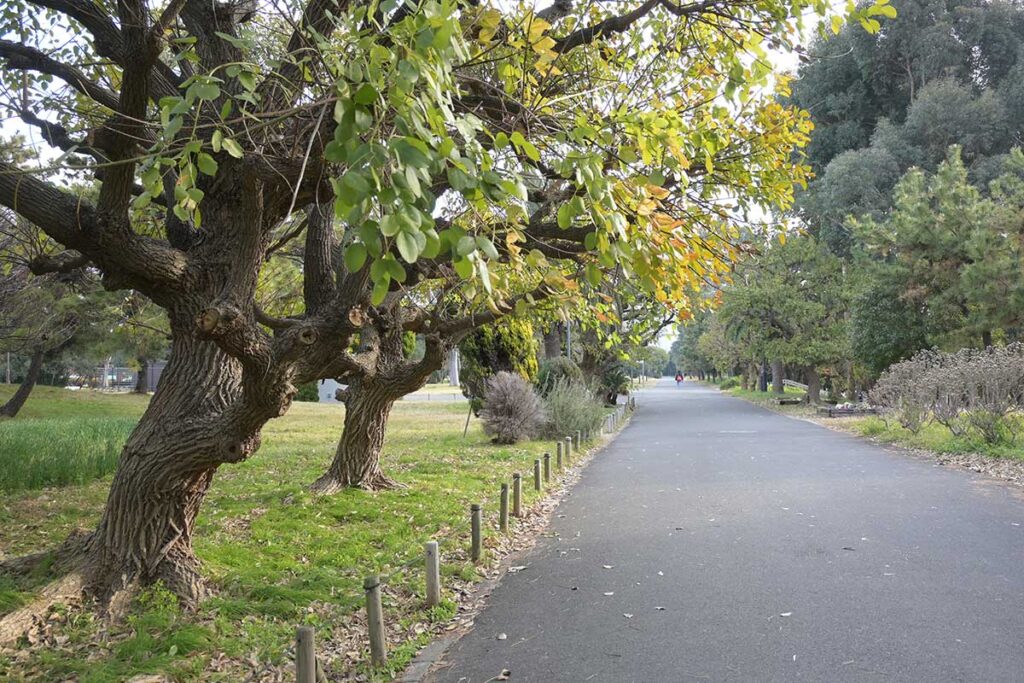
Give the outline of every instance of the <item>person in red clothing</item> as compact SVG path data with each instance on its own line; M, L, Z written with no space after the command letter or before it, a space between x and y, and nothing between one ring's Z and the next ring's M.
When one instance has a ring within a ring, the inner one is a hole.
M675 380L678 387L682 383L684 378L681 372L677 372L675 376Z

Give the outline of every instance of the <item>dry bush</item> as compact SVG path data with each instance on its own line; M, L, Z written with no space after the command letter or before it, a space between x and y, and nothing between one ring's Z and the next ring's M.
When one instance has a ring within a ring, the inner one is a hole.
M511 444L535 435L544 422L545 414L541 401L531 385L518 375L503 371L488 379L486 383L483 404L480 415L483 422L484 431L498 444Z
M991 347L985 350L966 349L953 353L923 350L910 359L891 366L882 376L871 393L871 399L884 419L895 417L902 426L915 433L931 418L943 425L955 436L962 436L972 431L989 443L1012 441L1017 437L1018 422L1012 414L1024 407L1024 345L1013 344L1006 347Z

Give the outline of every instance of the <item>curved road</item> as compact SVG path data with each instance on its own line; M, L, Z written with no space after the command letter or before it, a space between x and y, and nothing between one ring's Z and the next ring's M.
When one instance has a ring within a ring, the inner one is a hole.
M522 682L799 681L1024 681L1024 490L899 454L809 423L780 416L706 388L664 380L639 397L640 409L624 432L592 462L570 497L560 504L551 528L555 532L520 562L527 569L504 576L472 631L454 645L430 680L439 683L485 683L510 669L509 680Z

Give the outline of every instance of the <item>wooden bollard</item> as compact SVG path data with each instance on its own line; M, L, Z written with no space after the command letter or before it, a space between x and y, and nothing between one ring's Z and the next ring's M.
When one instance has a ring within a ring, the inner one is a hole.
M517 518L522 517L522 489L521 474L516 472L513 476L513 493L512 514Z
M425 544L426 597L426 604L428 608L437 606L440 602L440 575L438 543L435 541L430 541Z
M482 552L482 509L480 504L471 504L471 560L476 563L480 560Z
M574 449L577 453L582 449L582 431L577 429L576 436L574 445Z
M387 654L381 597L379 576L374 575L364 579L364 590L366 594L367 624L368 622L371 656L371 661L374 666L385 666L387 662Z
M541 460L536 458L534 465L534 482L535 490L539 492L542 490Z
M565 446L565 450L566 460L570 462L572 461L573 454L573 450L572 437L567 435L564 440Z
M501 532L508 532L509 503L509 488L507 483L501 484L500 500L499 527Z
M562 442L556 442L556 468L559 470L563 469L563 446Z
M544 481L545 483L550 482L551 474L551 467L550 462L551 458L550 453L545 453L543 457L543 469Z
M297 683L316 683L316 667L315 634L314 628L309 626L298 626L296 634L296 652L295 656L296 676Z

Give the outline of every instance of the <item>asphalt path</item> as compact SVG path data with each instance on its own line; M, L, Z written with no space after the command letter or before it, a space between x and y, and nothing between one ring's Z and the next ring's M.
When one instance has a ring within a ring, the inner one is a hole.
M524 682L795 681L1024 681L1024 490L982 476L950 469L800 420L789 419L689 382L679 389L670 378L641 394L637 415L615 441L591 463L570 496L557 509L551 531L520 563L527 568L504 576L472 630L450 649L430 681L448 683L485 683L509 671L507 680Z

